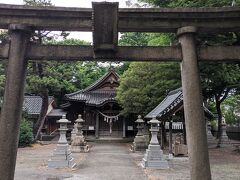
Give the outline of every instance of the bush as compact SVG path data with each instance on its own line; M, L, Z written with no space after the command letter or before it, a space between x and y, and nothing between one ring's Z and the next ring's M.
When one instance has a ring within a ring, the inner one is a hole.
M29 123L26 119L22 119L21 123L20 124L20 128L19 143L18 145L21 147L29 146L32 142L33 138L32 128L30 122Z

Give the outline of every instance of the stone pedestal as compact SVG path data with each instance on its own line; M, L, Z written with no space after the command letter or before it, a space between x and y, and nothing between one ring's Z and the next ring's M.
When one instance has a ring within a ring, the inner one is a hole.
M144 124L143 133L144 136L146 140L147 144L148 145L150 141L150 136L149 131L147 125Z
M86 142L85 140L85 136L84 138L82 130L83 125L82 124L84 121L81 116L82 115L79 115L77 120L75 121L76 123L77 131L75 136L72 141L71 146L71 150L73 153L88 152L89 152L89 147Z
M168 163L163 157L163 152L160 147L160 145L152 145L150 144L147 149L143 159L142 162L142 166L145 168L149 168L164 169L168 169L169 167Z
M76 136L77 130L77 123L74 123L73 130L72 128L71 135L71 143Z
M230 141L228 137L226 131L226 127L227 129L226 124L224 120L221 125L222 126L221 129L221 136L219 138L217 145L217 147L222 147L229 146L230 145Z
M142 161L142 167L145 168L165 169L167 169L169 168L168 162L164 159L163 155L163 151L161 149L157 138L157 134L159 130L158 124L159 126L159 122L157 119L153 119L149 122L151 125L151 129L150 129L152 136L150 143Z
M207 139L208 145L209 148L214 147L216 147L217 142L216 141L216 140L213 136L211 132L211 125L208 121L206 124Z
M67 123L69 123L71 122L67 120L65 115L63 115L62 119L58 120L57 123L60 123L60 127L59 129L60 133L60 137L57 146L58 147L54 150L53 155L49 161L48 162L48 167L59 168L69 167L71 168L75 166L75 163L73 158L72 157L71 152L69 146L67 142L66 135L67 127Z
M136 136L135 136L133 144L131 148L131 151L135 152L136 151L142 151L146 149L148 144L146 137L145 137L143 132L144 126L144 121L139 114L137 121L136 119L135 123L139 124L137 125L138 131Z

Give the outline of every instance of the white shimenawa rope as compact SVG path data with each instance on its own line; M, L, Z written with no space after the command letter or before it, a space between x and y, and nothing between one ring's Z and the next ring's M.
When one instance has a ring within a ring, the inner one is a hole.
M110 116L103 113L99 111L98 111L104 118L104 122L105 120L108 124L109 122L112 123L112 121L117 121L119 116L121 115L119 114L114 116Z
M110 124L108 125L110 126L109 129L111 135L112 133L112 123L113 121L117 121L119 116L120 116L120 114L113 116L109 116L99 111L98 112L104 117L104 121Z

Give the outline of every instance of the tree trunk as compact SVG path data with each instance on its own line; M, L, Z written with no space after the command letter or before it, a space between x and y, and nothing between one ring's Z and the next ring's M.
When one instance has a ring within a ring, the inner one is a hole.
M41 92L42 104L40 114L37 121L34 126L34 132L35 136L34 141L36 141L39 137L41 131L45 121L48 108L48 91L49 90L45 89Z
M221 129L222 115L221 107L221 103L215 96L216 104L216 108L218 116L218 129L217 138L219 138L221 134Z

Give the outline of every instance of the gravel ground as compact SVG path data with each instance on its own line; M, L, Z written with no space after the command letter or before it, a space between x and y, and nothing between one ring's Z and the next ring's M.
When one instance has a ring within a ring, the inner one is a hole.
M221 148L213 148L209 149L210 164L211 168L212 180L240 180L240 152L238 151L233 147L231 146L227 146L229 147ZM144 170L146 175L147 175L149 180L190 180L189 166L188 159L187 157L177 157L169 161L169 166L171 167L167 170L162 170L146 169ZM135 156L137 165L141 163L141 158L139 158L143 156L143 153L135 153L131 156Z
M144 173L143 169L137 166L134 158L129 155L130 153L128 149L124 143L93 143L91 149L89 153L74 153L73 156L77 164L77 165L74 169L62 168L61 169L47 168L47 161L50 157L53 150L56 145L36 145L30 148L20 148L18 151L17 165L16 167L15 180L30 180L34 179L41 180L60 180L64 179L69 180L115 180L121 179L134 180L143 180L147 179Z
M170 169L166 170L142 169L140 165L143 156L143 152L133 153L129 152L129 144L111 143L91 143L91 151L88 153L72 154L77 164L77 166L73 169L63 168L59 169L49 168L47 166L47 161L51 156L53 150L56 146L56 144L46 145L34 145L33 147L19 148L18 153L15 176L15 180L77 180L119 180L117 179L126 180L143 180L147 179L152 180L190 180L188 158L186 157L179 157L169 161ZM240 153L236 151L235 152L233 147L225 147L227 148L213 149L209 149L212 177L213 180L240 180Z

